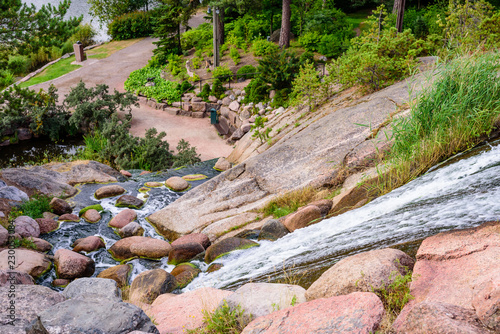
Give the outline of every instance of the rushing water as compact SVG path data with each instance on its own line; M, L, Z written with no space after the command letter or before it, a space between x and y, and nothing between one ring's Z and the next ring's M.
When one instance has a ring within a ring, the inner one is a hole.
M249 281L266 281L283 275L283 268L289 273L323 270L347 255L373 249L382 248L421 239L445 230L460 229L479 225L483 222L500 219L500 140L481 149L481 153L440 167L358 209L324 220L317 224L296 231L274 242L262 242L260 246L232 253L216 262L223 263L224 267L218 271L210 274L203 273L185 289L189 290L204 286L211 286L221 288L234 288Z
M78 17L83 14L83 23L89 23L93 26L97 33L97 35L95 38L96 41L106 41L110 39L110 36L108 35L104 26L101 28L97 19L92 17L89 13L90 6L87 2L87 0L71 0L71 4L66 14L65 18L74 17ZM45 4L50 4L56 7L62 0L24 0L25 3L30 4L34 4L38 8Z

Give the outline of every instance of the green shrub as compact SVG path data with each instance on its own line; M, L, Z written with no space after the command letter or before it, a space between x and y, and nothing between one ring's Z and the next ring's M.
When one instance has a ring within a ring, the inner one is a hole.
M259 76L262 80L270 85L271 89L278 90L286 88L291 88L292 82L297 74L299 73L301 62L294 52L285 49L276 53L267 55L259 60L259 69L260 73Z
M201 91L198 96L203 98L204 99L208 99L211 93L211 89L209 84L207 83L206 82L203 86Z
M15 81L13 73L7 70L0 70L0 90L4 89L6 87L10 86Z
M257 57L273 54L275 54L279 52L279 46L275 44L266 40L260 39L253 42L251 49L254 56Z
M214 79L212 83L212 95L218 98L222 98L225 92L225 90L220 79Z
M69 42L72 44L77 43L75 42L80 41L84 48L85 47L95 44L95 43L94 39L97 34L96 32L90 23L85 23L87 24L81 24L78 28L77 32L75 33L69 38ZM65 53L67 52L62 52Z
M270 86L260 78L260 76L255 77L257 78L252 79L245 89L246 94L243 102L248 103L252 102L255 103L267 101L269 98Z
M240 17L225 24L225 30L228 37L233 36L243 41L250 42L268 34L268 23L264 20L260 19L256 19L254 15L247 14L242 17ZM242 48L242 45L232 44L233 45Z
M254 66L250 65L245 65L238 69L238 70L236 74L236 77L239 78L249 79L255 77L255 72L256 74L257 70Z
M300 36L298 40L300 44L305 50L313 52L317 52L317 47L321 39L321 35L317 32L313 31L309 32L307 32Z
M185 32L181 35L181 45L183 50L188 50L194 48L198 50L202 49L206 46L213 44L213 35L212 26L208 23L202 23L201 25L194 29L189 30Z
M199 329L193 330L188 330L187 333L195 334L236 334L241 333L247 324L251 321L251 317L246 316L244 312L239 305L235 308L230 308L225 300L224 303L221 307L216 308L214 312L210 313L207 311L203 311L203 319L205 326Z
M126 90L137 94L141 94L150 98L154 98L157 102L165 100L169 103L176 101L179 101L180 97L179 85L174 82L164 80L161 76L161 68L145 67L143 68L132 72L129 77L125 82L124 86ZM148 78L153 80L154 86L145 86L148 82Z
M13 220L20 216L28 216L34 219L38 218L42 218L44 212L51 212L50 203L52 198L46 195L42 195L34 194L32 198L27 201L22 202L17 208L12 209L9 215L9 220Z
M231 48L230 51L230 57L231 57L233 61L236 66L240 63L240 55L237 49L235 48Z
M229 68L227 65L223 65L223 66L216 67L212 72L212 77L215 78L216 78L223 82L228 82L233 79L232 78L234 74Z
M118 40L123 40L136 38L149 36L153 34L153 30L154 26L152 18L152 12L136 11L137 12L128 13L121 16L115 18L108 26L108 33L113 39Z
M175 155L175 161L171 167L176 168L182 166L191 165L195 163L201 162L200 156L196 151L195 147L191 147L189 143L182 138L178 143L177 148L176 146L177 151L177 155Z
M30 61L27 56L15 55L17 56L9 56L8 64L8 68L13 74L17 75L21 75L27 73L27 72L30 67Z
M293 82L293 89L292 94L293 100L293 104L296 105L306 102L308 106L312 109L318 104L325 100L325 98L329 96L329 82L322 83L318 72L312 63L307 63L302 66L298 75Z
M399 272L395 271L390 273L389 279L391 283L376 290L372 289L381 299L385 309L389 313L392 320L396 318L407 303L414 298L410 293L410 284L412 280L412 272L408 271L406 275L402 276Z

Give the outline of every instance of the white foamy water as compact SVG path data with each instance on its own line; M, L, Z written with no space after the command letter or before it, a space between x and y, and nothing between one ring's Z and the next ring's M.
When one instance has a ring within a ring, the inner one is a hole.
M382 248L400 243L421 239L445 230L458 229L476 226L483 222L500 219L500 145L496 145L489 150L477 155L435 170L383 196L360 208L296 231L274 242L262 242L260 246L233 253L216 261L225 267L211 274L203 273L184 290L191 290L199 287L210 286L220 288L236 287L249 281L263 281L284 268L296 268L330 266L348 253L354 253L377 248Z

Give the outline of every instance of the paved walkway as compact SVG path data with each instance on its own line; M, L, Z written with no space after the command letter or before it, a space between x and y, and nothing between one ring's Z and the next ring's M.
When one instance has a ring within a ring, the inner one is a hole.
M175 149L179 140L183 138L196 148L202 160L206 160L223 156L227 157L233 149L225 141L219 137L215 128L211 125L208 118L201 119L179 116L174 116L162 111L156 110L144 105L132 109L133 119L131 133L136 136L144 136L147 129L154 127L160 132L164 130L167 134L165 139L169 142L171 149ZM115 89L124 93L123 84L131 72L145 66L150 58L155 47L152 43L154 39L146 38L113 54L107 58L98 61L92 60L87 63L81 68L56 79L40 84L29 87L37 92L41 88L47 90L51 83L57 87L60 99L70 92L70 88L82 81L88 86L99 84L108 84L111 93Z

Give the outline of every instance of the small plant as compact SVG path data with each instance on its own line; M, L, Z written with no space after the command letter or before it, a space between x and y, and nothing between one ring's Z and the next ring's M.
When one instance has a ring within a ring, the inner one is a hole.
M27 201L22 202L22 204L17 208L13 208L9 215L9 220L13 220L20 216L28 216L34 219L38 218L42 218L44 212L52 212L49 204L52 198L48 196L41 194L34 194L32 198Z
M240 63L240 58L241 58L239 53L237 49L235 48L231 48L230 51L230 56L236 66Z
M227 82L231 80L234 74L229 68L227 65L223 65L215 68L212 73L212 77L215 78L216 78L223 82Z
M236 76L237 78L250 79L254 77L257 70L254 66L250 65L245 65L243 66L237 70Z
M261 142L262 143L263 143L270 139L269 133L273 130L272 129L268 127L268 128L264 130L264 126L268 119L266 117L258 116L255 120L254 124L253 124L251 129L255 131L254 132L252 136L252 138L259 138Z
M263 39L259 40L257 40L253 42L252 47L251 49L254 55L254 56L258 57L268 55L275 54L279 52L279 48L278 45Z
M296 211L300 207L305 205L313 200L317 192L312 188L307 187L309 188L305 188L290 192L284 194L279 196L267 204L262 210L266 215L272 215L276 218L279 218L288 215L288 214Z
M186 332L193 334L237 334L241 333L246 325L251 321L251 317L245 315L239 304L236 308L230 308L225 300L223 306L218 307L212 314L205 310L203 310L205 327L193 330L189 330Z

